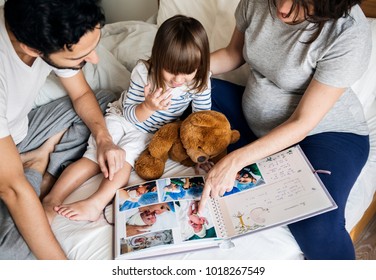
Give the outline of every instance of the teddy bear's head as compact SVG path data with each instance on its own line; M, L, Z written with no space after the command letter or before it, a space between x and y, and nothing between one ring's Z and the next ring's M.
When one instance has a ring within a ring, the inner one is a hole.
M223 114L215 111L208 110L191 113L187 118L182 121L177 121L166 124L159 129L153 136L147 148L141 154L135 163L135 172L142 178L146 180L153 180L159 178L163 175L166 161L169 158L186 166L193 166L203 164L210 160L211 162L215 163L226 154L228 145L236 142L240 137L240 133L236 130L232 130L229 122Z
M241 134L236 130L231 130L230 124L226 117L223 114L216 111L199 111L188 116L182 123L180 129L180 139L188 155L193 162L198 163L203 163L226 152L228 145L232 144L239 140Z

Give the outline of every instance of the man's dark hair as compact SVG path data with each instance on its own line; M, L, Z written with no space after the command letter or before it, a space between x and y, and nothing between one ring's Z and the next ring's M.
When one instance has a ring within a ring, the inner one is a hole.
M6 23L11 31L19 42L23 43L29 47L38 50L45 56L52 54L65 48L71 50L72 45L76 44L84 34L94 30L98 24L103 27L105 21L105 17L102 9L99 4L100 0L6 0L4 6L4 15Z

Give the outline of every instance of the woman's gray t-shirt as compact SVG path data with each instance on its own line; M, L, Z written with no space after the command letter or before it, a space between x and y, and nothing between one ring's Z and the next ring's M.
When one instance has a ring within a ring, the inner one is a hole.
M306 22L295 25L291 25L284 23L277 18L275 7L269 9L268 0L241 0L235 12L238 30L244 33L245 39L243 54L246 61L250 66L250 73L243 99L243 111L249 126L258 137L263 136L272 129L288 119L294 111L312 78L320 82L334 87L347 88L345 92L314 130L310 134L325 132L348 132L363 135L368 135L368 128L360 101L350 87L354 82L358 80L367 68L371 52L371 33L368 22L358 5L354 6L351 10L350 16L325 23L323 29L315 41L309 44L305 43L312 37L312 23Z

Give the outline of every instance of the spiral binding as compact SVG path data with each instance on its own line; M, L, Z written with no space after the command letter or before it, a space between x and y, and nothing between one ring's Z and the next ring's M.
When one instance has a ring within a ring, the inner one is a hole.
M220 208L218 200L213 198L211 201L212 206L215 218L215 219L217 222L219 232L221 236L219 237L223 238L227 238L228 236L227 231L225 227L224 219L220 210Z

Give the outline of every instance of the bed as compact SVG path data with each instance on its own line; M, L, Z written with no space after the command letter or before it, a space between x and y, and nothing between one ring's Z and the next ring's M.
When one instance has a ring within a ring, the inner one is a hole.
M194 16L202 22L208 33L212 51L226 45L230 38L235 23L233 15L236 6L239 0L193 0L189 1L173 0L160 0L158 13L146 21L125 21L108 24L104 27L101 41L98 47L98 52L101 59L99 65L86 65L84 69L86 78L94 90L101 88L108 88L119 94L128 87L130 72L138 59L147 57L150 52L154 36L159 25L167 18L178 13ZM349 197L346 209L346 227L355 242L362 230L367 224L376 211L376 199L374 198L376 189L376 71L376 19L371 19L376 17L376 0L364 1L362 6L372 27L373 47L371 62L367 71L364 75L353 87L360 99L364 107L371 132L371 149L369 158ZM287 226L283 226L233 239L234 247L230 249L222 249L218 247L158 257L157 259L223 259L249 259L276 260L303 259L302 253ZM79 222L71 221L60 216L56 217L52 224L52 228L58 240L61 244L69 259L92 260L106 260L113 259L113 226L106 221L105 216L111 220L112 214L112 205L105 209L105 215L95 222ZM50 76L43 88L35 104L37 106L64 95L64 91L56 81L54 76ZM87 181L66 199L66 203L86 198L96 190L102 177L101 173ZM173 161L168 160L164 177L175 176L194 175L194 168L186 168ZM246 68L242 68L217 78L227 80L244 85L247 73ZM135 184L143 181L133 171L129 184Z

